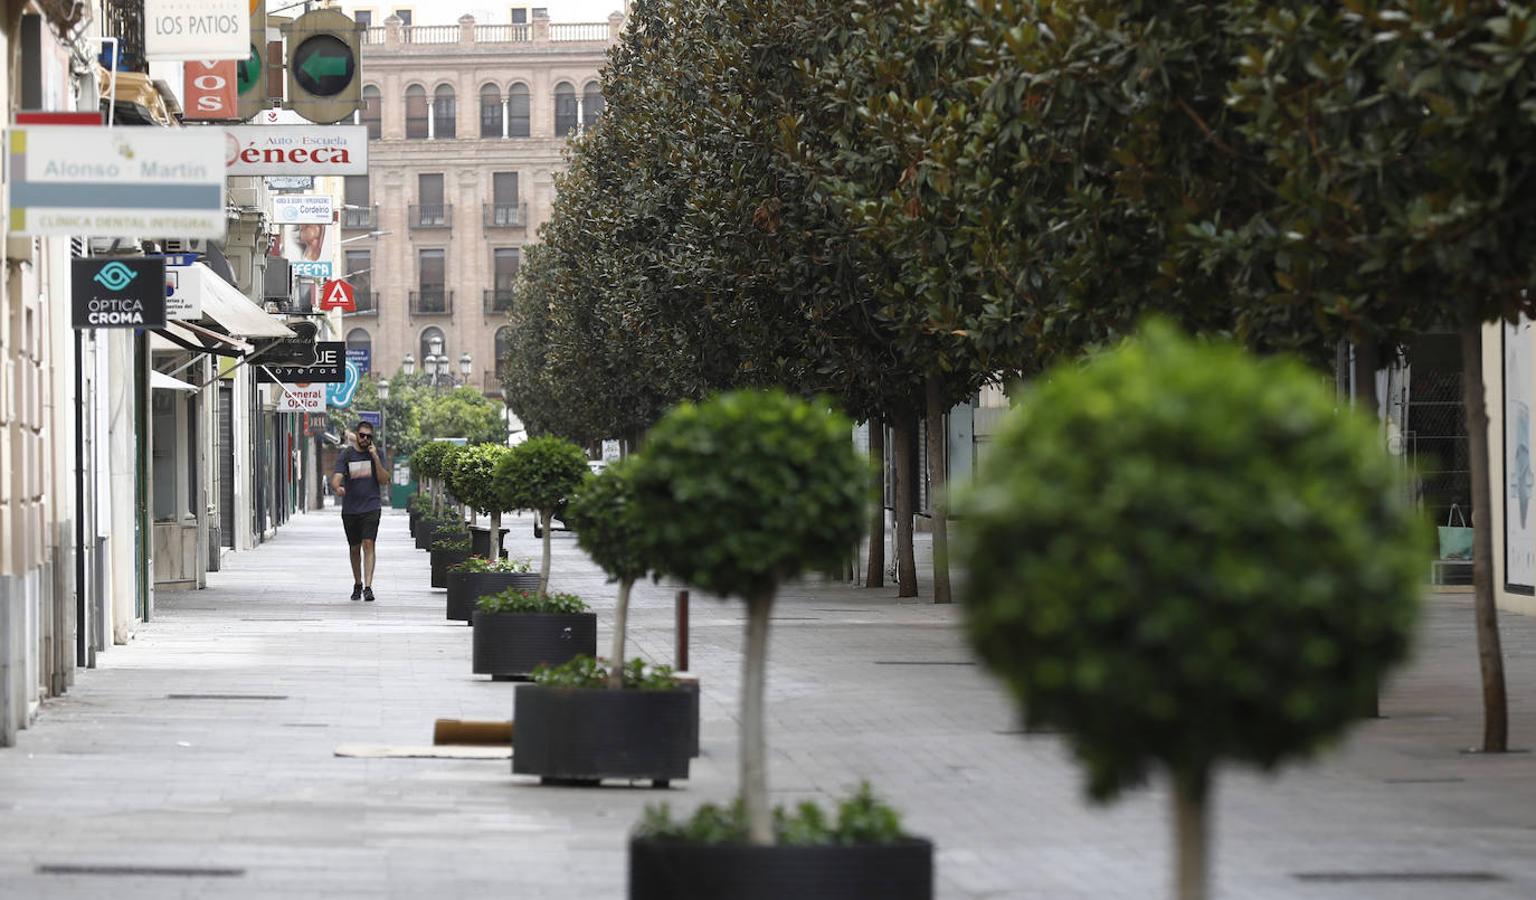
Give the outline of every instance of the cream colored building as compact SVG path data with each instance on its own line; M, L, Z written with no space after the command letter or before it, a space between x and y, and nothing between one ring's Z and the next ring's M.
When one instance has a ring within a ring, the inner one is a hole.
M483 24L466 14L450 25L405 24L394 15L366 30L363 57L366 110L357 119L371 128L370 175L347 179L341 266L358 289L359 311L345 318L348 347L369 346L373 372L392 376L409 358L420 373L437 337L450 374L459 380L463 355L470 354L469 384L499 394L496 360L507 340L506 311L522 253L549 215L567 136L590 124L603 109L597 76L624 23L621 12L597 23L554 23L530 7L526 21ZM366 6L346 4L354 14Z

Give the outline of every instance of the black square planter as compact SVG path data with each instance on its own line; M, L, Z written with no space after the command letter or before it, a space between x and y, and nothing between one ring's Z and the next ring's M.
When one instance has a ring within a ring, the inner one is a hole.
M606 779L650 779L656 787L664 787L673 779L687 779L691 754L690 736L695 707L692 693L683 689L664 691L591 688L561 688L522 684L515 692L514 719L515 750L511 766L514 774L536 775L548 781L595 781Z
M528 678L539 664L557 665L568 661L578 655L595 655L597 618L595 613L556 614L536 613L486 613L478 610L473 613L472 673L507 678Z
M491 553L491 544L490 527L475 526L470 526L471 548L472 554L488 559L492 558ZM497 543L499 557L503 558L507 556L507 551L501 546L503 541L498 538ZM500 531L500 538L504 539L509 530L503 527Z
M430 556L431 578L430 587L446 587L449 567L468 558L471 554L467 551L452 551L432 548Z
M446 619L471 623L477 600L481 597L496 594L510 588L533 592L537 589L539 577L537 573L489 573L451 572L447 574L447 592Z
M787 846L707 845L636 838L630 841L629 900L931 900L933 893L932 843L921 838L888 845Z

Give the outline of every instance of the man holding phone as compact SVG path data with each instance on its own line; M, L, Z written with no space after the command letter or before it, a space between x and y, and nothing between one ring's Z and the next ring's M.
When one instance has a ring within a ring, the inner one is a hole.
M364 421L359 423L353 444L344 448L338 455L331 481L332 491L342 499L342 519L349 546L354 582L351 600L371 602L375 599L371 585L375 564L375 545L382 507L381 486L389 483L390 476L374 444L374 431L371 423Z

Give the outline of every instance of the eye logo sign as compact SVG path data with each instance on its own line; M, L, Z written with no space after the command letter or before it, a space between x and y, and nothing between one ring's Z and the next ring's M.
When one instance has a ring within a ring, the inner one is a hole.
M113 291L119 292L126 288L139 274L121 262L114 261L109 263L92 279Z

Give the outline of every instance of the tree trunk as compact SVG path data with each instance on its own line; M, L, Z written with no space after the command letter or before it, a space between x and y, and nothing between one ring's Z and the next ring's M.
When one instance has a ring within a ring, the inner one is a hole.
M1376 373L1380 366L1378 349L1374 341L1355 342L1354 368L1355 402L1360 411L1369 417L1376 426L1378 445L1385 449L1380 423L1380 415L1376 384ZM1361 713L1368 718L1380 718L1379 686L1372 694Z
M1476 630L1482 680L1484 714L1483 753L1507 752L1507 698L1501 644L1492 580L1491 490L1489 467L1488 419L1482 369L1482 324L1470 310L1462 321L1460 332L1463 363L1464 398L1469 441L1474 535L1473 572Z
M1208 893L1209 866L1208 861L1209 831L1208 807L1210 780L1209 770L1202 768L1196 771L1175 773L1173 784L1173 800L1177 839L1176 896L1181 900L1206 900Z
M873 468L873 494L875 498L873 512L870 520L868 557L865 586L871 588L880 588L884 586L885 547L884 486L885 435L884 420L879 417L872 417L868 423L870 460Z
M947 475L946 430L945 417L947 410L940 380L936 377L930 377L926 384L927 452L930 474L930 504L932 513L934 604L947 604L952 602L948 562L947 499L946 495Z
M501 559L500 537L502 512L497 510L490 513L490 560L495 561Z
M892 440L895 445L892 449L893 467L895 472L894 501L896 540L895 551L898 567L898 597L917 597L918 589L913 544L913 510L914 502L913 479L915 469L912 450L914 441L915 422L912 413L904 412L897 416L893 424Z
M774 839L767 784L767 755L764 700L765 690L767 641L774 594L770 593L748 598L747 646L743 664L740 766L741 795L748 821L748 841L755 845L773 845Z
M627 615L631 591L634 579L621 579L615 610L613 629L613 641L610 662L609 687L615 690L622 690L623 684Z
M551 529L553 510L547 510L538 513L542 523L542 561L539 580L538 595L542 597L547 596L550 577L551 549Z

